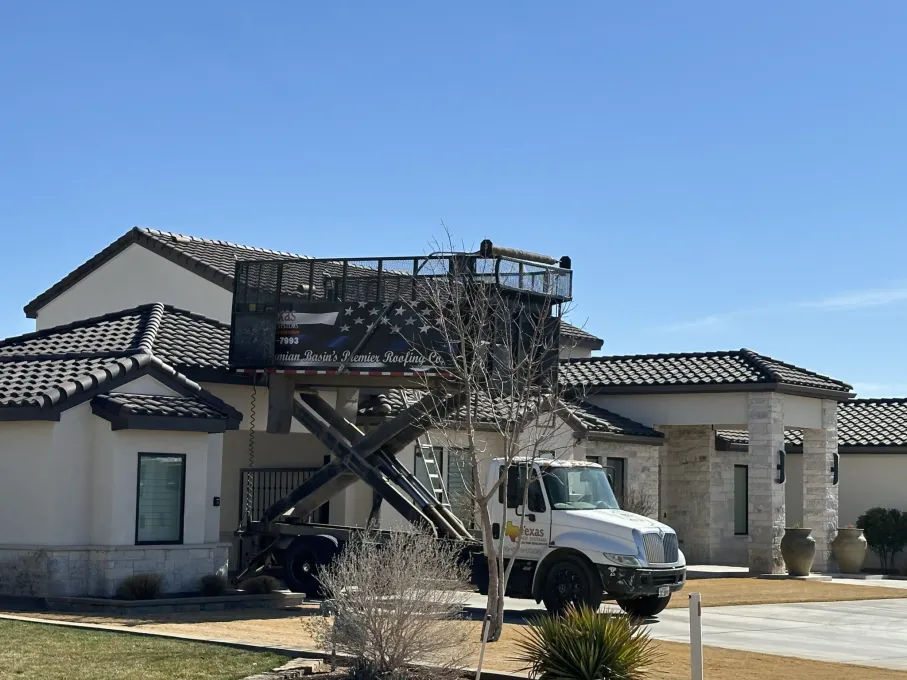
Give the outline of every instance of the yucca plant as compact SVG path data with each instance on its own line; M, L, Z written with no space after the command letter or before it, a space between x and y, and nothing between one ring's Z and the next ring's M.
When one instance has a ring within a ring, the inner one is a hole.
M653 646L650 636L640 622L625 615L600 614L587 607L579 609L570 604L560 617L543 616L530 621L528 629L516 643L519 652L516 659L527 664L526 668L535 677L544 680L635 680L645 677L649 668L660 660L660 655Z

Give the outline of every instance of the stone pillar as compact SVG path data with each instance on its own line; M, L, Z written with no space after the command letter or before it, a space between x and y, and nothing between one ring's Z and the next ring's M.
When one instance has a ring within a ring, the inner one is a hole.
M688 564L711 564L710 517L710 461L714 451L714 431L711 425L696 426L659 426L665 434L663 472L664 504L661 508L662 520L677 532L680 545Z
M813 570L819 572L831 571L830 542L834 539L838 520L838 487L833 485L832 469L838 448L837 431L837 402L823 399L821 409L821 429L803 429L803 526L811 529L816 542L816 553Z
M784 449L784 395L773 392L750 393L748 399L749 463L749 566L751 574L783 573L784 565L779 546L785 530L785 485L777 482L777 464L780 458L778 452Z

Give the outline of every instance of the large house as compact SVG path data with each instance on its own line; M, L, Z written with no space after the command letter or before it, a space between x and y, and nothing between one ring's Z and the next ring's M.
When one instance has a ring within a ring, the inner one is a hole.
M147 570L163 573L168 590L193 590L199 576L236 566L246 549L233 535L243 513L254 514L323 465L328 454L320 442L295 421L287 435L266 432L269 379L231 372L228 363L232 278L236 260L294 258L298 255L135 227L24 306L37 331L0 342L0 593L110 594L122 577ZM858 400L844 382L746 350L668 355L595 356L603 341L575 327L563 324L561 374L573 398L553 437L566 455L607 464L617 490L649 497L658 516L676 529L689 563L736 564L766 573L781 569L778 545L785 524L797 522L811 527L819 545L815 569L830 570L826 547L837 525L851 523L870 505L907 506L900 480L907 471L907 400ZM325 388L321 396L366 428L404 407L401 393ZM365 525L372 507L372 490L358 482L317 511L321 520L356 526ZM453 451L439 454L451 497L461 484ZM400 454L404 465L419 471L418 451L413 446ZM381 508L383 526L400 524L392 509ZM490 429L486 434L489 456L500 443ZM779 451L787 451L783 482L778 469ZM251 480L253 496L242 493Z

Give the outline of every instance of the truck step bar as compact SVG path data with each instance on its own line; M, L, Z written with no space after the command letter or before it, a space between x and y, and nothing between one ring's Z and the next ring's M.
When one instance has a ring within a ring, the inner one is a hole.
M303 393L294 398L293 415L309 432L323 443L336 459L319 470L315 475L264 511L259 526L266 526L292 510L297 515L306 516L336 494L360 480L364 481L409 522L440 537L468 541L474 540L459 518L396 459L397 453L416 440L429 429L434 422L459 408L463 400L459 393L430 394L366 435L316 394Z

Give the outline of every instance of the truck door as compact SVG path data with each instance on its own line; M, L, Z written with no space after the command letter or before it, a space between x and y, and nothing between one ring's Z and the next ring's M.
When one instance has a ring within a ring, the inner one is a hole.
M502 540L503 557L536 560L541 559L549 543L551 526L550 513L537 467L524 464L512 466L509 471L506 489L503 484L499 489L498 498L492 517L494 533ZM501 466L499 474L503 475L505 469ZM526 487L528 482L528 494Z

